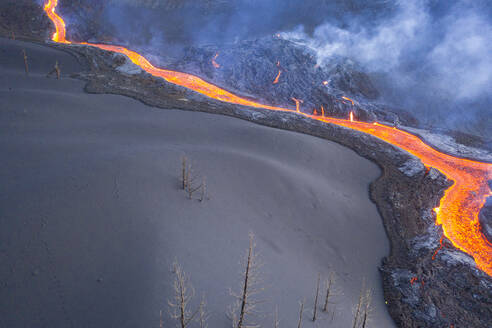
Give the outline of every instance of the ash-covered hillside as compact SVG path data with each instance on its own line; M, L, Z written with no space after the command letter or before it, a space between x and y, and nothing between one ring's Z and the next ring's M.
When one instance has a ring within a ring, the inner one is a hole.
M173 69L198 75L229 90L241 93L269 104L293 107L298 99L301 111L311 114L315 112L320 114L323 110L327 116L348 117L350 110L354 112L357 118L369 121L378 120L394 123L416 124L416 120L408 114L401 114L401 119L388 107L378 103L379 92L364 69L348 58L335 57L328 62L319 65L315 52L307 46L283 39L277 35L220 46L189 47L185 49L184 56L170 65Z

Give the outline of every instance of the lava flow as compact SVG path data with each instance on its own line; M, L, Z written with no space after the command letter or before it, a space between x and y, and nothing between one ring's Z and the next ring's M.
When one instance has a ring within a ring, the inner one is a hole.
M220 68L220 63L219 65L216 61L217 57L218 59L219 53L216 53L214 57L212 59L212 64L216 69Z
M299 110L299 100L295 99L297 110L266 105L242 98L190 74L157 68L141 55L123 47L103 44L80 43L82 44L126 55L132 62L139 66L145 71L155 76L160 77L171 83L185 87L214 99L234 104L298 114L311 119L341 126L372 135L402 149L419 158L425 166L435 168L454 181L454 185L447 189L436 212L436 224L441 225L444 234L454 246L473 257L478 267L492 277L492 245L481 232L478 217L479 211L483 206L487 197L492 195L487 180L492 179L492 165L475 161L454 157L440 152L432 148L416 136L396 128L377 123L371 123L328 117L320 116L304 113ZM56 31L51 39L56 42L70 44L66 39L65 22L55 11L59 0L48 0L44 10L55 26Z
M277 84L279 81L280 77L282 73L282 71L283 70L279 69L278 74L276 76L275 81L274 79L273 84ZM277 61L277 67L281 68L280 67L280 63L281 62Z
M347 97L343 96L342 98L348 101L352 104L352 107L354 105L354 101L351 99Z
M277 75L274 81L273 80L273 84L277 84L279 81L280 75L281 77L282 72L283 71L279 70Z

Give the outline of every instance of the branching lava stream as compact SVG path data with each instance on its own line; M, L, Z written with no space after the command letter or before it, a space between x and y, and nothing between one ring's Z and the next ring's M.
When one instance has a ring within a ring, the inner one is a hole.
M240 97L190 74L162 69L155 67L145 58L139 54L123 47L103 44L79 43L109 51L124 54L134 63L153 76L160 77L171 83L188 88L211 98L230 103L258 108L292 113L316 120L345 127L372 135L404 150L419 158L428 167L433 167L441 172L455 183L446 191L440 202L440 206L436 210L436 224L441 225L445 236L449 239L454 246L473 257L478 267L492 277L492 245L481 232L478 217L479 211L483 206L487 197L492 195L487 181L492 178L492 165L475 161L454 157L435 150L416 136L396 128L377 123L370 123L347 119L341 119L324 116L324 109L321 116L304 113L298 110L266 105ZM46 13L57 29L52 38L55 43L72 44L66 38L65 21L55 12L59 0L48 0L44 8Z

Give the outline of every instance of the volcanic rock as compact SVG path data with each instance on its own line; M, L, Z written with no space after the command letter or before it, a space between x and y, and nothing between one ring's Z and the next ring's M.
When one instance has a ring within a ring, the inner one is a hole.
M492 243L492 197L488 197L484 206L481 210L479 216L479 221L482 233L485 235L488 240Z
M41 6L36 1L28 0L8 0L0 2L0 36L11 38L20 39L27 38L39 40L48 39L51 22L44 13Z
M319 64L315 52L307 46L283 39L278 36L273 36L220 46L187 47L183 57L172 64L172 69L197 75L230 91L258 99L264 103L291 108L295 107L293 98L302 100L300 110L306 113L321 112L321 106L327 115L346 118L351 110L357 119L367 121L383 121L395 124L415 124L416 120L407 113L399 116L391 108L376 102L379 92L375 87L370 78L358 64L347 58L335 57L323 64Z

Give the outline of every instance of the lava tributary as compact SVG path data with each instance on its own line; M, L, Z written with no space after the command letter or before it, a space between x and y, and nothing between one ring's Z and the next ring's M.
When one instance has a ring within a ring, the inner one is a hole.
M279 69L275 79L274 78L273 84L277 84L279 81L280 77L282 73L282 70L280 68L280 63L281 62L277 61L277 67L279 67Z
M190 74L157 68L141 55L123 47L103 44L81 43L82 44L126 55L131 61L153 76L160 77L171 83L182 86L217 100L234 104L298 114L314 120L346 127L355 130L372 135L402 149L419 158L425 166L435 168L454 181L454 185L447 189L436 212L436 224L441 225L444 234L454 246L473 257L478 267L492 277L492 245L481 232L478 216L480 210L483 206L487 197L492 195L487 181L492 178L492 165L475 161L453 157L438 151L426 144L416 136L404 131L378 123L371 123L328 117L324 117L324 109L321 116L304 113L299 110L300 100L294 99L297 110L266 105L237 96L229 92ZM55 42L70 44L66 39L65 21L55 12L58 0L48 0L44 10L55 26L56 31L51 39Z
M217 57L218 59L219 53L216 53L214 57L212 59L212 64L216 69L220 68L220 63L219 65L216 61Z

